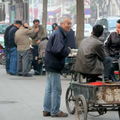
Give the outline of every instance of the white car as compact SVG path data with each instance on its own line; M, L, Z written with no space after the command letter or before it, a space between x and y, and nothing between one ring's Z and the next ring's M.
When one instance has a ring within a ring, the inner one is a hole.
M89 24L84 24L84 37L89 37L91 34L92 30L92 26ZM74 32L75 30L75 36L76 34L76 30L77 24L74 24L72 28L73 30Z

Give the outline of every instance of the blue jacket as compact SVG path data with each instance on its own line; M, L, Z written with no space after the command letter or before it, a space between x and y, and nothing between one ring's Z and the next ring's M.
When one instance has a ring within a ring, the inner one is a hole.
M16 26L14 26L9 30L8 35L8 48L17 47L15 43L15 34L18 29Z
M48 41L45 54L45 67L46 71L53 72L55 72L60 73L61 71L64 67L65 61L65 57L67 57L70 52L70 50L66 47L65 46L66 38L66 34L64 30L62 30L64 29L60 27L52 33Z
M5 31L4 38L4 46L6 46L7 48L8 42L8 36L9 30L15 25L11 24L13 25L8 26Z
M64 46L69 47L72 49L76 49L75 40L75 34L73 30L71 28L70 31L69 30L66 34L66 45Z

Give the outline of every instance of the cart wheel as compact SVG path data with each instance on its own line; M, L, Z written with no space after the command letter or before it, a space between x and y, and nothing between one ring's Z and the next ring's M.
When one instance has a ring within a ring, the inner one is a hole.
M118 108L118 112L119 118L120 120L120 108Z
M83 95L79 95L76 101L75 110L75 112L76 120L87 120L87 112L88 112L86 100L84 96Z
M69 87L71 86L69 86L66 92L66 105L67 109L70 114L74 114L75 112L75 99L73 90Z

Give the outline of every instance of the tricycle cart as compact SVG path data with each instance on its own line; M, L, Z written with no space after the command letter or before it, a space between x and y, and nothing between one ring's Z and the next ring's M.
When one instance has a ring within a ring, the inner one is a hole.
M66 105L67 109L70 114L75 114L77 120L87 120L87 116L89 113L90 112L98 112L99 114L98 116L102 115L106 113L108 112L106 111L118 111L119 118L120 120L120 82L116 82L104 83L100 85L93 85L87 82L88 83L77 81L79 82L71 82L70 85L67 90L66 95ZM100 83L102 83L101 81Z

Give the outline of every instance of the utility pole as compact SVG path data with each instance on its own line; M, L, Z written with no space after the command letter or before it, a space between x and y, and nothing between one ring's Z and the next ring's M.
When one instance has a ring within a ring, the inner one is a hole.
M79 45L82 40L83 40L84 36L84 0L76 0L77 12L77 26L76 39L76 43L77 49Z

